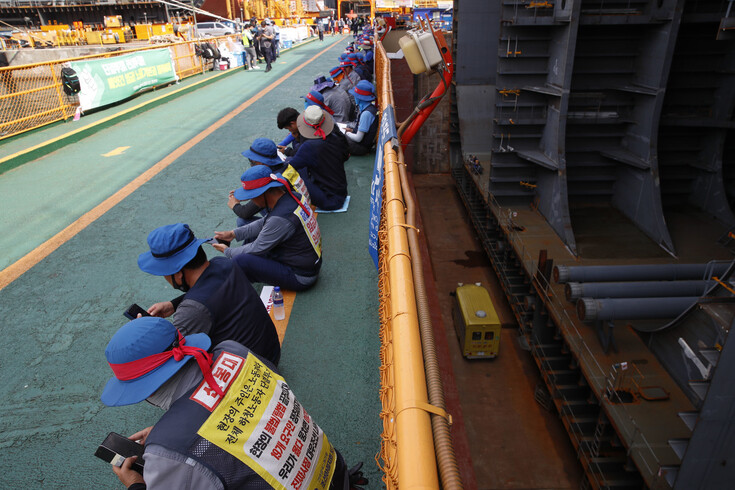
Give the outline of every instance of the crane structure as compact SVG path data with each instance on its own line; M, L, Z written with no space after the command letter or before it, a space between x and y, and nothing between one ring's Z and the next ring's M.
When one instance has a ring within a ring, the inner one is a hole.
M241 0L240 3L245 17L267 18L279 18L304 17L304 8L301 0ZM227 0L236 3L238 3L238 0Z

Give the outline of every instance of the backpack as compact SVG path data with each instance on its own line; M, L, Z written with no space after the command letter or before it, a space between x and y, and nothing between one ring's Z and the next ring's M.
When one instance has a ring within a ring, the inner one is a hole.
M76 73L72 68L68 67L63 67L61 70L61 80L63 89L66 95L73 95L79 93L81 89L79 79Z
M219 57L217 51L217 57L215 54L215 47L209 43L205 42L200 45L201 56L205 59L215 59Z
M221 59L221 55L219 50L215 44L210 43L206 42L207 43L204 43L206 47L211 53L211 58L215 60Z

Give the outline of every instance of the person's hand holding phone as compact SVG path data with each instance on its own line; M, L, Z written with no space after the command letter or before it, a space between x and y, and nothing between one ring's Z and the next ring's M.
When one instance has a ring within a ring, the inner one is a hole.
M150 315L155 317L166 318L174 314L175 309L172 302L168 301L156 303L150 307L147 311Z
M148 436L154 426L150 426L137 432L130 436L129 439L134 441L144 446Z
M132 468L132 466L137 460L137 456L131 456L133 457L126 458L121 467L112 466L113 471L121 482L126 488L136 483L145 483L142 475Z

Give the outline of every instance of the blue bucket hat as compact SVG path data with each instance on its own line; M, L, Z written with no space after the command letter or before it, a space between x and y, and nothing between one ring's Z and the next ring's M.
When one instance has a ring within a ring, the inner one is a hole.
M319 92L315 90L311 90L306 96L301 96L299 97L305 100L305 107L308 107L310 105L317 105L323 108L324 104L324 99L323 95Z
M301 98L305 99L305 109L310 106L315 105L332 115L334 114L334 111L326 105L324 97L319 91L312 90L305 96L301 96Z
M268 189L284 185L276 179L283 179L282 174L274 174L268 166L252 166L244 172L241 177L242 187L234 191L234 197L239 200L247 200L262 195Z
M138 260L139 267L142 271L159 276L173 275L181 270L196 254L200 245L208 240L204 239L197 239L187 224L178 223L161 227L150 232L147 239L150 250L139 255Z
M375 100L375 89L372 83L366 80L360 80L354 88L349 91L357 100L366 101L371 101Z
M283 162L278 155L276 143L267 138L256 138L253 142L248 150L242 152L243 156L257 162L270 166L274 166L281 165Z
M121 327L109 342L104 354L116 375L107 382L101 397L102 402L109 406L119 406L137 403L149 397L184 366L195 355L187 353L177 361L173 354L160 365L143 374L132 379L119 379L126 378L124 364L139 361L149 356L160 354L181 346L197 348L206 351L211 345L211 339L204 333L193 334L183 338L183 343L179 338L180 334L170 321L156 317L142 317L131 321ZM130 366L127 371L141 368L138 366Z

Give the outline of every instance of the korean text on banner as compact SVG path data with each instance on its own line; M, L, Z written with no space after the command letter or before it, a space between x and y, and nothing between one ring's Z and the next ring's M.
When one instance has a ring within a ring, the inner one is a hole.
M205 423L199 429L198 434L246 464L275 489L307 490L328 488L336 466L336 453L323 432L297 400L282 377L276 374L250 353L244 361L244 366L240 368L243 358L225 352L213 366L213 375L218 382L228 383L235 372L236 377ZM191 398L207 407L209 396L219 397L215 392L196 390Z
M378 230L380 226L381 211L382 209L383 167L384 147L386 142L393 141L393 148L397 149L397 138L395 122L395 118L392 106L389 106L383 111L381 119L373 175L371 183L370 208L369 237L369 252L377 270L378 266Z
M71 66L76 72L79 78L81 89L78 95L82 110L88 110L123 100L144 89L176 81L177 79L173 63L171 52L168 48L141 51L136 53L109 58L72 62Z

